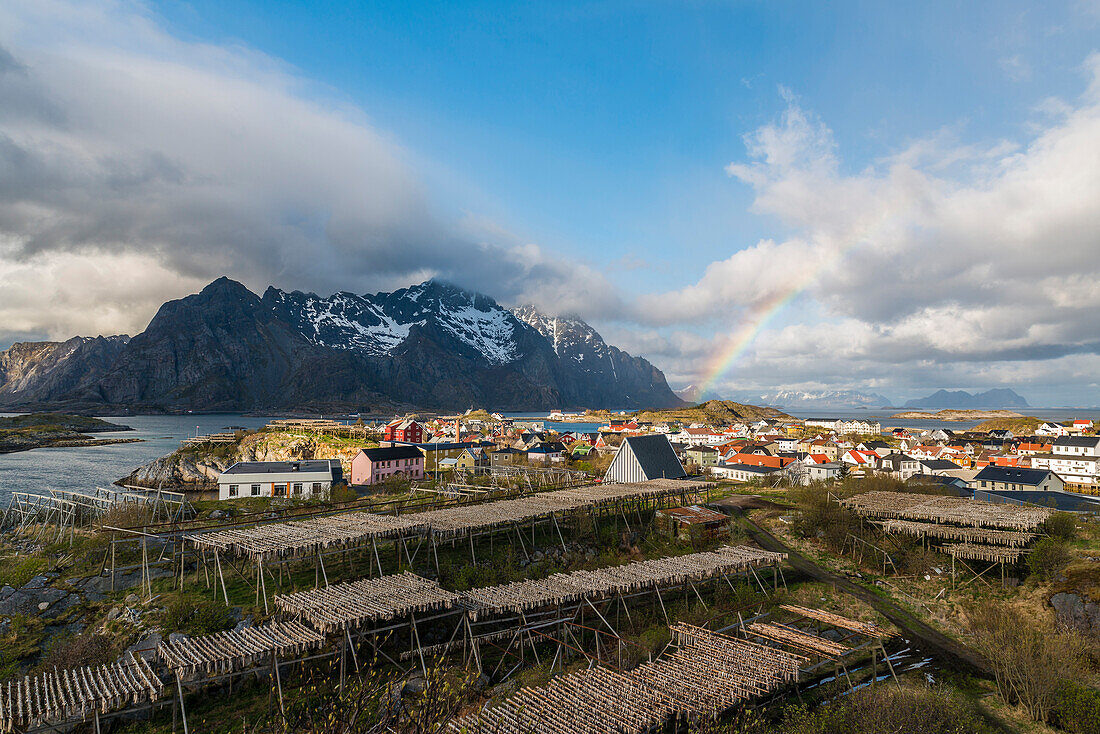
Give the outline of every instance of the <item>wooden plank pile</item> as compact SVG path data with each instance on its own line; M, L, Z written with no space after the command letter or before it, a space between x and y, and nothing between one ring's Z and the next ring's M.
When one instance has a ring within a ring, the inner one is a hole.
M332 548L346 548L366 544L373 540L420 535L427 531L426 523L417 516L399 516L381 515L363 512L354 512L341 515L316 518L297 522L287 522L221 530L189 536L188 540L198 547L265 561L308 556Z
M806 653L834 659L842 657L849 651L847 647L815 635L808 634L783 624L775 623L755 622L748 625L746 629L751 634Z
M79 720L159 697L165 687L145 660L130 653L126 660L108 665L90 666L73 669L57 669L0 684L0 730L8 732Z
M305 620L318 629L330 633L375 622L394 619L425 612L434 612L452 608L461 600L460 595L441 588L438 583L407 572L399 574L345 583L276 597L274 605L285 613Z
M518 613L533 609L576 602L590 596L602 597L688 582L702 581L758 566L775 564L785 559L787 554L769 552L747 546L724 546L713 551L635 562L615 567L555 574L543 579L530 579L496 586L473 589L464 593L464 603L470 607L471 618L505 612Z
M210 674L222 674L234 672L267 660L273 654L277 656L291 655L298 656L305 652L322 646L325 641L324 635L297 621L273 622L258 626L226 631L205 636L162 641L157 650L158 658L181 678L189 678L199 672Z
M812 619L840 629L844 629L865 636L880 639L894 636L892 633L872 622L863 622L824 611L788 604L781 604L779 608L795 614L802 618Z
M453 732L524 734L535 731L550 734L594 734L606 732L644 732L660 725L674 715L691 719L714 716L751 697L768 692L797 679L798 667L805 658L680 623L671 627L676 649L627 673L600 666L564 675L539 688L523 688L496 707L462 717L449 725Z
M887 532L923 537L928 537L966 542L974 542L1015 547L1024 547L1036 538L1036 534L1027 532L947 525L903 520L884 520L877 523Z
M967 543L947 544L942 550L955 558L986 561L992 563L1004 563L1013 564L1023 555L1027 553L1027 549L1019 548L1011 548L1000 546L979 545Z
M914 520L1021 531L1032 531L1039 527L1054 511L1045 508L991 503L963 498L893 492L872 491L841 500L840 504L865 517Z

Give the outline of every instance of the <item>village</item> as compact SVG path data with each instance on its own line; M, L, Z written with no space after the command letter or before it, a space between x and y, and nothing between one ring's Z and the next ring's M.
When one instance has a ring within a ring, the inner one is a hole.
M477 410L450 416L397 416L391 420L275 418L259 429L188 437L178 454L219 458L215 493L161 487L17 494L0 521L6 558L0 592L0 727L12 731L234 731L313 731L588 732L719 732L818 731L831 716L864 717L869 706L894 712L891 726L917 715L964 725L959 731L1093 731L1075 726L1100 704L1077 680L1088 673L1089 642L1100 630L1093 555L1100 549L1095 492L1098 437L1090 420L1034 424L1034 430L892 428L870 420L727 416L754 412L741 404L708 403L667 415L602 413L594 431L552 430L593 415L516 419ZM1045 660L1059 661L1036 692L1020 693L1018 677ZM292 447L295 455L269 459L272 446ZM1003 641L1015 634L1032 639L1032 648ZM334 729L316 719L331 711Z
M218 476L219 499L246 497L306 498L329 490L336 482L364 488L391 480L469 482L482 478L556 469L607 482L693 477L738 483L805 484L851 477L887 476L904 481L935 483L972 497L976 491L994 502L999 497L1074 509L1100 493L1100 440L1092 420L1078 419L1066 423L1040 422L1032 431L886 428L874 420L765 418L728 424L650 422L628 417L611 418L594 432L550 431L542 420L518 419L472 411L463 416L422 420L402 416L387 423L351 424L322 419L273 421L266 430L318 435L327 433L376 438L362 449L343 452L344 462L317 455L314 462L239 462ZM626 461L613 461L625 444L631 455L653 455L658 445L676 460L628 471ZM548 419L560 422L563 413L553 410ZM218 437L198 437L191 442L216 441Z

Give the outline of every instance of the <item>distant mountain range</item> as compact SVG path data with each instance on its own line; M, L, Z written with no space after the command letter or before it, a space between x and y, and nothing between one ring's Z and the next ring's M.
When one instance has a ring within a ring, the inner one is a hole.
M892 405L890 399L875 393L866 393L849 390L840 390L813 392L790 390L778 390L770 393L760 394L741 393L728 398L742 403L774 406L787 409L868 409L885 407ZM679 397L689 402L696 403L723 398L713 391L702 392L698 387L692 385L675 392Z
M1023 408L1030 407L1027 401L1012 389L1002 388L973 394L965 391L952 391L940 390L926 397L905 402L905 408L931 408L976 409Z
M761 405L771 405L792 409L843 409L880 408L891 404L890 399L875 393L867 393L849 390L839 390L814 392L782 390L757 396L747 396L743 402L748 402Z
M497 410L541 410L559 407L667 408L682 405L657 367L605 343L598 333L580 319L547 317L530 306L508 311L489 297L434 280L390 293L360 295L342 292L326 297L271 287L260 297L238 282L222 277L194 295L165 303L142 334L132 337L76 337L64 342L19 343L0 353L0 406L7 408L160 411L367 410L428 409L448 410L479 406Z

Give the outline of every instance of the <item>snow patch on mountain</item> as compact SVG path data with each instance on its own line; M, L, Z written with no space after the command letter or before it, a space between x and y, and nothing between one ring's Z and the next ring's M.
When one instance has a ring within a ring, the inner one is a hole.
M489 364L502 365L515 361L520 355L516 337L517 322L512 315L489 298L429 280L422 284L390 293L360 295L344 292L325 297L297 292L286 293L273 288L268 295L274 311L295 324L299 332L314 345L365 352L377 356L388 355L407 340L414 327L431 324L481 355Z

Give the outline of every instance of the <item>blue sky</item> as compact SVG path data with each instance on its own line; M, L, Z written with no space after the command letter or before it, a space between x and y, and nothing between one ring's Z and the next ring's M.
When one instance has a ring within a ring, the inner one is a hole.
M11 277L32 265L63 289L67 276L58 253L105 261L106 253L148 273L148 290L125 301L96 290L104 306L96 315L42 305L13 289L6 340L140 327L164 295L181 295L222 270L254 287L371 291L439 274L512 303L530 300L549 310L579 312L614 342L653 359L676 387L711 377L719 392L764 392L780 388L873 390L898 399L936 389L1012 386L1040 402L1097 404L1096 351L1085 314L1097 292L1078 282L1100 224L1055 191L1028 193L1027 221L1005 230L1021 186L1039 185L1065 165L1052 149L1092 142L1100 11L1096 2L822 3L802 2L386 3L17 0L0 17L0 43L20 70L0 93L34 111L56 105L68 126L28 114L0 114L0 131L27 150L51 138L41 157L71 174L38 202L67 227L3 213L28 197L0 198L0 237L7 236ZM166 190L100 201L57 195L114 174L87 167L96 159L147 173ZM1097 172L1086 148L1065 174L1087 198ZM711 367L742 330L757 334L720 376ZM1002 294L1039 275L1050 281L1045 295L1007 301ZM223 158L234 136L249 139L235 168ZM846 346L823 360L818 333ZM993 272L980 259L1012 239ZM1060 250L1052 262L1031 260L1045 246ZM472 264L486 256L512 265L488 269ZM99 106L79 89L104 89ZM762 325L771 303L787 303Z
M723 173L726 162L745 157L741 136L774 118L785 106L776 88L786 86L831 126L849 167L857 169L940 127L954 128L963 139L987 140L1020 134L1040 99L1080 89L1076 72L1095 41L1096 25L1080 24L1079 7L1014 3L776 3L772 2L440 3L342 3L169 1L153 6L171 28L195 40L246 44L287 62L340 98L347 99L427 162L444 201L476 207L525 238L605 265L637 258L656 266L627 275L632 286L666 288L669 277L696 280L707 263L780 231L776 222L751 214L752 192Z

